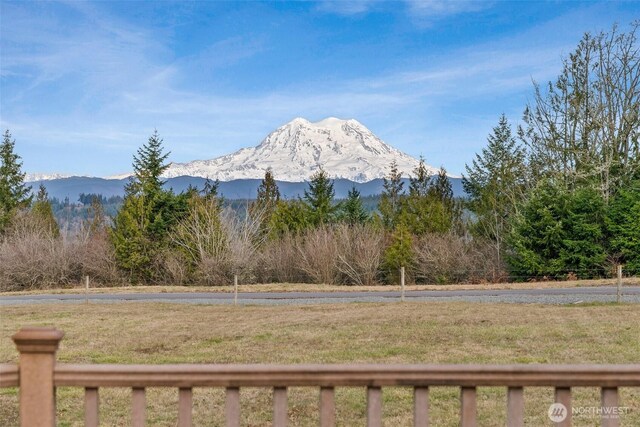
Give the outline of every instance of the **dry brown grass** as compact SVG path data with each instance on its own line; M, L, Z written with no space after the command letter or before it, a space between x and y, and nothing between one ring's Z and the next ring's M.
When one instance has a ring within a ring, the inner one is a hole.
M66 332L58 357L62 362L95 363L429 363L637 363L640 359L640 311L636 305L549 306L441 302L427 303L348 304L305 306L230 306L139 303L53 305L2 307L0 314L0 362L13 362L18 357L9 336L23 325L54 325ZM220 390L196 389L194 399L195 425L222 425L223 394ZM130 390L104 389L101 393L101 419L104 425L128 425ZM177 390L155 389L150 391L148 413L150 425L176 425ZM243 425L270 425L270 391L262 389L242 390ZM412 403L410 390L387 387L384 391L385 425L410 425ZM291 425L317 425L317 390L297 389L291 390L289 410ZM505 425L505 390L500 388L481 388L479 392L479 425ZM431 399L433 425L457 425L458 391L453 388L433 388ZM347 426L364 424L365 393L363 389L337 389L338 415ZM82 409L81 389L61 388L59 392L58 413L59 425L81 425ZM547 425L546 409L553 398L552 389L526 389L527 425ZM633 410L622 419L622 425L640 425L640 390L622 389L622 404ZM0 393L0 417L5 425L16 424L16 390L5 390ZM576 389L574 405L598 406L598 390ZM576 419L574 425L596 425L597 419Z

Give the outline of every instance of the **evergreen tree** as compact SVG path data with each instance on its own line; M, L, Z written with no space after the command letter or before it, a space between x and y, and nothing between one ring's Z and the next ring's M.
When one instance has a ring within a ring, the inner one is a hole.
M89 233L93 235L94 234L102 232L106 229L106 217L104 211L103 198L94 195L91 201L91 204L88 211L89 217Z
M412 235L408 227L404 223L399 223L395 228L391 237L391 242L385 251L383 264L391 282L396 281L399 269L404 266L407 272L410 272L414 262L413 243Z
M607 229L610 240L610 249L612 257L619 263L625 264L625 270L631 275L640 275L640 178L632 183L628 188L622 189L618 192L610 202L607 211L606 221Z
M163 153L163 142L156 129L146 143L142 147L138 149L137 153L133 158L133 164L134 174L125 189L125 195L137 195L142 196L151 203L164 192L162 187L166 181L161 179L161 175L169 166L166 161L170 153Z
M262 225L263 232L268 233L267 227L275 211L277 205L280 200L280 194L279 189L275 180L271 169L270 168L265 171L265 175L258 188L257 193L257 197L254 203L250 205L249 214L254 216L259 214L262 218L263 226Z
M390 230L394 229L398 222L398 219L402 209L403 193L403 189L404 183L401 174L398 170L396 161L392 160L390 172L388 176L384 178L383 183L384 189L379 201L378 209L380 213L384 227Z
M554 182L544 180L537 185L515 219L513 228L509 239L512 250L508 254L508 260L516 279L525 279L531 277L540 277L561 278L565 272L561 254L564 249L564 242L567 238L566 230L562 223L568 217L568 190Z
M563 268L566 272L575 274L578 278L585 279L604 276L607 256L606 247L606 233L605 220L606 212L604 199L600 193L595 190L586 188L569 194L567 208L567 217L562 221L566 236L563 242L563 248L560 253L560 259Z
M225 202L224 198L220 192L220 182L218 179L214 180L207 178L205 182L202 190L198 191L197 188L188 188L184 195L186 203L186 206L191 206L193 200L197 200L197 196L198 196L206 200L216 202L218 210L222 211Z
M431 178L427 171L424 158L421 156L419 160L419 164L413 172L413 176L410 177L409 196L412 197L423 197L427 195L431 187Z
M431 192L432 196L441 202L444 210L443 224L446 224L447 231L452 231L457 233L462 236L467 232L468 228L463 219L464 207L464 200L454 198L454 195L451 181L448 176L445 168L441 167L432 183Z
M163 153L163 142L156 130L145 144L138 150L133 162L134 175L125 188L125 196L123 205L115 219L111 234L119 267L128 272L132 281L153 282L157 276L157 268L153 265L158 263L160 254L167 244L167 235L178 220L185 216L188 209L189 194L174 195L172 191L164 190L161 175L167 168L168 153Z
M341 205L339 214L340 220L345 222L350 225L363 224L369 220L369 216L363 206L359 191L354 187L350 190L349 190L347 199Z
M333 204L334 192L333 182L329 179L327 174L323 169L319 169L311 178L308 190L304 190L304 201L306 202L310 216L310 222L315 226L330 223L334 221L336 212L338 207Z
M443 167L441 167L432 183L430 188L430 192L448 208L451 208L454 199L453 195L453 191L451 183L447 175L446 169Z
M280 199L280 194L279 189L275 180L272 170L270 168L265 171L265 175L257 191L257 196L256 203L264 205L275 205Z
M148 281L153 275L151 264L159 250L159 244L151 239L148 231L150 222L151 212L150 206L144 203L144 197L129 195L124 198L123 204L114 220L113 226L110 237L114 247L116 260L119 268L129 273L129 280L133 282Z
M60 236L59 227L55 219L50 201L49 200L47 191L44 185L40 184L38 193L32 207L32 214L37 225L46 233L56 238Z
M437 232L441 233L450 231L453 223L453 194L445 172L444 173L445 182L441 177L434 180L428 174L423 157L421 159L410 180L409 194L401 205L401 219L413 234L420 235L429 232ZM439 185L436 189L435 184Z
M467 206L474 215L474 221L472 227L473 234L493 242L498 259L502 259L506 250L505 241L510 233L510 228L512 217L517 214L518 207L525 198L527 184L525 163L526 155L525 150L517 144L504 113L488 139L488 143L481 153L476 155L471 165L466 165L466 173L462 179L463 187L468 196Z
M21 170L22 164L18 155L14 152L15 144L15 140L12 140L9 130L5 130L2 143L0 145L0 234L5 229L18 209L28 207L32 201L30 195L31 187L24 185L25 174Z
M581 189L571 193L565 186L545 179L536 187L528 201L524 205L512 233L513 254L508 258L515 273L521 277L537 277L566 278L570 273L580 278L602 277L605 273L607 255L606 250L605 203L602 194L592 189Z
M281 200L277 202L274 212L269 223L269 233L272 238L276 238L288 233L297 234L311 226L307 204L301 200Z
M206 198L210 198L218 200L222 206L223 201L219 193L219 187L220 183L218 179L212 181L207 178L204 185L203 189L201 192L202 196Z

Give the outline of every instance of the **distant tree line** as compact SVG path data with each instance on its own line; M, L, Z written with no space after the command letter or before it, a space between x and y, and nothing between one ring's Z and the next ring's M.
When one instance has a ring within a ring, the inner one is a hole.
M244 282L305 282L343 284L397 283L398 269L404 267L411 282L422 283L447 283L607 277L620 262L629 274L640 274L640 56L636 38L638 22L625 34L616 28L593 36L587 33L565 61L559 78L544 87L535 84L533 101L525 108L522 124L514 131L503 114L487 139L487 144L466 167L463 182L466 198L455 198L445 168L430 176L423 158L411 173L407 189L395 162L384 180L384 192L377 198L362 198L354 187L343 200L336 200L332 179L324 169L315 171L302 198L282 199L272 171L267 169L254 201L234 202L235 210L219 195L217 182L207 181L203 189L191 188L179 194L163 187L162 173L169 167L161 138L155 131L132 159L134 172L121 199L83 193L77 203L50 201L43 186L34 194L26 184L10 132L5 132L0 153L0 289L58 286L78 282L84 274L103 284L131 283L216 284L231 283L235 274ZM72 227L60 227L61 217L75 208L84 216Z

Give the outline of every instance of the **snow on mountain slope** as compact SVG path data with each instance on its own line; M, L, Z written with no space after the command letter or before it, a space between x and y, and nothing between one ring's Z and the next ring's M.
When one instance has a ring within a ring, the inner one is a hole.
M386 144L363 125L356 120L342 120L335 118L328 118L318 122L312 123L302 118L298 118L280 127L270 134L256 147L242 149L231 154L209 160L200 160L187 163L172 163L163 176L168 178L180 176L202 177L224 181L240 179L259 179L264 177L265 169L272 168L275 178L282 181L299 182L307 180L321 167L327 172L330 178L342 178L357 182L365 182L388 175L391 162L395 159L399 170L406 176L410 175L418 164L418 160ZM431 174L438 172L434 168L426 166Z
M56 173L26 173L24 181L27 182L36 182L52 180L57 179L68 178L72 176L72 175Z

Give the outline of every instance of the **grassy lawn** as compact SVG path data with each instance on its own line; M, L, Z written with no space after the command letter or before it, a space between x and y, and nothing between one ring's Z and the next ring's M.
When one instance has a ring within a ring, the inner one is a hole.
M0 313L0 363L17 361L17 353L9 337L23 325L54 325L66 333L58 355L59 361L79 363L493 363L638 363L640 357L640 311L637 305L585 305L557 306L439 302L435 303L369 303L305 306L231 306L142 303L45 305L2 307ZM196 425L223 425L224 394L221 389L195 389L194 394L194 418ZM101 420L103 425L129 425L130 389L101 389ZM148 425L176 425L177 389L151 389L148 394ZM289 410L291 425L318 425L317 389L294 388L290 391ZM387 387L384 391L385 425L411 426L412 395L409 389ZM271 425L270 391L263 389L242 389L243 425ZM364 425L365 389L342 388L337 390L338 425L352 426ZM432 425L458 426L458 389L435 387L431 393ZM505 425L506 390L501 388L479 388L478 404L480 425ZM61 387L58 391L58 425L82 425L82 390ZM527 425L551 425L545 413L553 398L553 390L546 388L525 389ZM620 421L627 426L640 425L640 389L621 389L621 404L632 409ZM0 390L0 418L3 426L17 423L16 390ZM574 393L574 406L599 406L599 390L579 387ZM600 425L597 418L576 418L573 425Z

